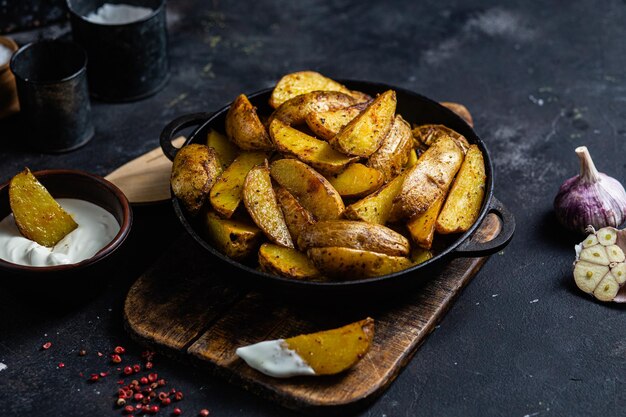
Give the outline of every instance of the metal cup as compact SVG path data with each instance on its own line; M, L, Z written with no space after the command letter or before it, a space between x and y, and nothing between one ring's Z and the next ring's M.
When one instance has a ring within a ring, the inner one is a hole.
M167 35L165 17L165 0L66 0L69 11L73 37L75 41L83 46L87 52L89 58L88 75L90 90L93 97L104 101L119 102L138 100L154 94L164 87L169 75L169 65L167 53ZM86 18L105 3L121 3L128 5L150 8L152 13L140 19L129 23L115 24L94 23Z
M10 67L15 77L21 111L20 116L28 147L45 152L64 152L76 149L86 144L94 135L86 76L87 57L84 50L78 45L72 42L53 40L44 40L25 45L14 54L10 62Z

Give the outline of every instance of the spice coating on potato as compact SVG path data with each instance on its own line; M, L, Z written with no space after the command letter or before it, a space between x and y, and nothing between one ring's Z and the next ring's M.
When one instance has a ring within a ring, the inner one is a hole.
M298 250L268 243L264 243L259 250L258 257L261 270L281 276L297 279L311 279L319 277L320 273L317 269L304 253L298 251Z
M464 120L466 123L472 127L474 127L473 120L472 116L467 107L462 104L453 102L440 102L441 105L451 110Z
M282 77L276 85L270 98L269 103L273 108L277 108L285 102L297 96L315 91L337 91L348 95L352 95L351 91L339 83L316 72L312 71L302 71L288 74Z
M251 256L259 245L263 234L255 225L236 220L223 219L213 212L206 212L203 224L207 235L210 241L217 249L217 250L230 258L241 261Z
M393 207L393 201L398 194L402 186L404 179L404 174L397 177L372 194L346 207L345 216L350 219L379 224L385 224L389 218Z
M427 124L429 125L423 125L416 127L412 130L414 141L414 146L418 148L426 148L431 146L442 137L450 137L455 141L464 154L466 153L469 148L469 144L466 138L457 132L443 125Z
M364 157L368 157L378 149L387 135L393 122L396 106L396 94L394 90L389 90L379 96L371 102L367 108L345 126L341 130L338 134L329 141L334 148L345 154Z
M9 201L16 225L23 236L43 246L52 247L67 235L78 227L72 216L65 211L54 199L28 168L11 178L9 185Z
M310 93L299 95L285 102L278 107L271 116L269 122L271 123L275 118L288 125L295 125L304 124L308 114L312 112L324 112L350 106L356 103L355 99L349 95L340 92L332 91L315 91Z
M362 112L369 105L369 101L351 106L333 110L312 112L308 113L305 119L308 126L315 134L326 140L329 140L339 133L339 131Z
M197 214L209 193L211 188L222 171L222 166L215 150L204 145L196 144L190 144L180 149L175 156L172 167L171 182L171 186L175 196L180 199L187 210L192 214Z
M386 275L409 268L414 265L409 258L398 256L392 256L380 253L349 248L343 247L323 247L319 248L310 248L307 252L307 254L317 268L327 276L340 278L344 280L374 277Z
M294 351L314 370L316 375L328 375L340 373L354 366L368 351L374 336L374 319L368 318L339 328L285 339L287 346Z
M212 129L207 135L207 146L213 148L216 152L224 170L234 161L239 154L240 151L235 144L229 141L227 137Z
M275 189L276 197L283 214L293 242L297 242L299 236L302 230L315 222L313 215L306 209L299 202L291 193L281 186L277 186Z
M269 136L254 107L245 95L240 94L233 102L226 116L225 127L228 136L237 146L243 150L273 150L273 145Z
M423 213L411 219L407 222L407 229L408 229L412 239L418 246L424 249L430 249L432 246L437 219L442 207L445 196L441 196Z
M386 182L391 180L400 173L407 163L410 154L413 149L413 140L410 126L400 115L396 115L391 128L388 134L383 141L381 146L368 159L368 166L376 169L383 174Z
M377 169L371 168L359 163L352 163L345 170L340 173L326 177L331 184L342 197L352 198L365 196L372 193L382 186L384 179L383 174Z

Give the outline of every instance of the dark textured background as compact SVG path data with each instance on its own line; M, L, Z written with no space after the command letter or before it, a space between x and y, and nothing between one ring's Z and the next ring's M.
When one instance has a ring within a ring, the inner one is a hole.
M474 416L554 416L623 415L626 398L626 314L620 306L601 305L582 295L572 285L570 275L575 239L556 226L550 209L559 184L578 170L574 147L586 144L600 169L625 182L626 98L626 0L562 2L534 1L388 1L335 1L332 5L314 1L207 2L198 0L171 2L168 9L172 70L170 83L156 96L137 103L113 105L94 103L93 114L97 132L92 142L77 152L54 156L20 150L20 134L0 123L0 180L6 180L26 165L33 169L76 168L102 174L156 146L159 132L168 121L184 113L217 109L240 93L271 86L283 73L304 69L317 70L331 77L373 80L401 86L436 99L464 102L473 114L477 130L489 148L496 167L496 196L517 215L517 235L505 251L492 257L389 390L362 415L371 416L457 415ZM96 351L108 352L117 344L125 344L136 358L140 348L129 341L122 327L121 308L126 289L180 231L168 205L135 209L136 225L124 251L128 257L103 293L84 305L55 312L27 296L16 295L0 286L0 361L9 367L0 372L0 414L13 416L38 415L117 415L112 406L116 378L90 385L77 375L109 367L106 359L95 356ZM214 416L271 416L292 414L207 374L163 359L155 369L188 395L181 405L187 415L195 415L200 408L208 406ZM43 36L60 36L68 31L63 25L44 30ZM22 44L43 34L30 32L13 35ZM48 339L55 345L45 353L38 349ZM91 353L83 359L75 354L82 346ZM63 360L65 369L55 368Z

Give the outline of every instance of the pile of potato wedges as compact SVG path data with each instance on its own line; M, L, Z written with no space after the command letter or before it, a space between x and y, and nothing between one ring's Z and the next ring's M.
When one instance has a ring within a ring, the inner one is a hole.
M431 258L434 236L467 231L477 219L484 198L486 177L483 156L477 145L470 145L462 135L442 125L411 126L396 110L396 94L392 89L374 97L348 88L316 72L306 71L285 75L273 90L269 104L275 110L270 114L259 114L243 93L235 99L228 112L223 132L210 131L206 144L191 144L181 149L174 160L171 179L172 190L189 212L198 217L211 244L228 257L259 266L261 270L284 277L306 280L345 280L384 275L402 270ZM470 122L471 116L462 104L444 103Z

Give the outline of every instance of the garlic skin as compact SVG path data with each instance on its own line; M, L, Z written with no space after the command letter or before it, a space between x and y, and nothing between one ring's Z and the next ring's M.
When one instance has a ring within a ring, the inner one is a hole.
M626 220L626 191L619 181L603 173L598 172L586 147L582 146L574 149L580 159L581 173L565 181L561 186L554 201L554 208L558 221L565 227L573 231L583 234L586 228L590 225L597 229L605 227L617 227Z

